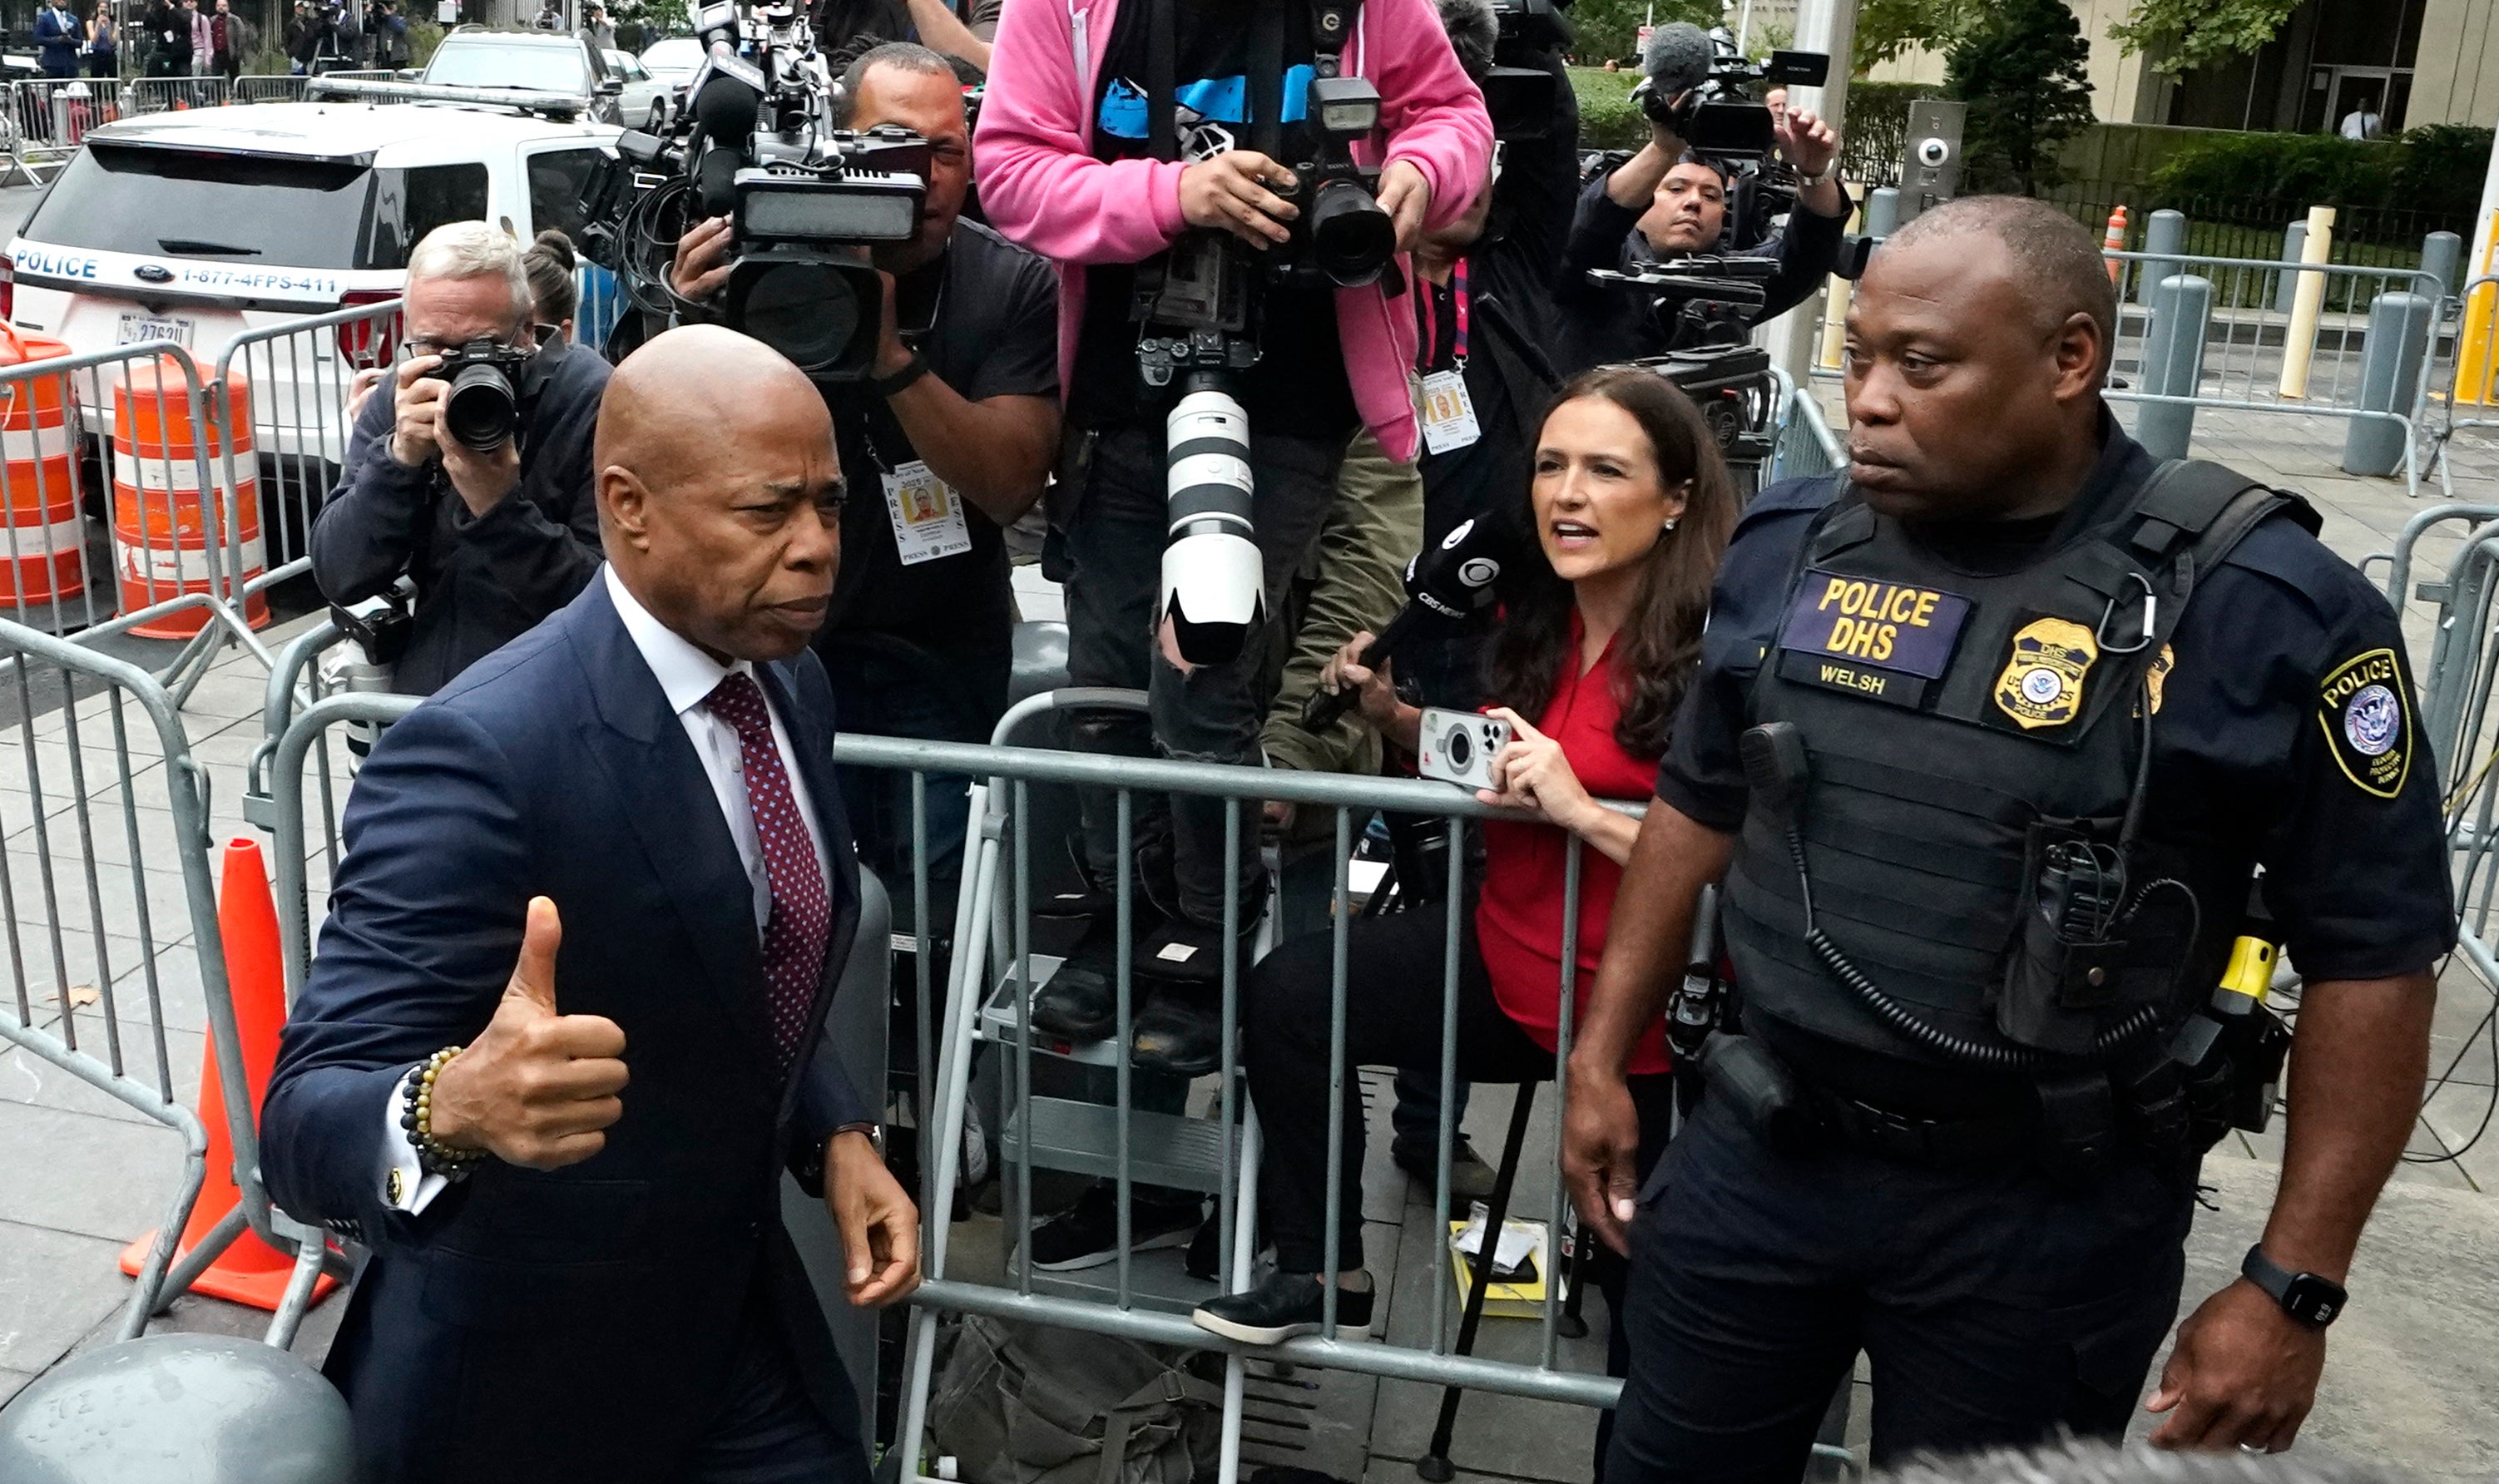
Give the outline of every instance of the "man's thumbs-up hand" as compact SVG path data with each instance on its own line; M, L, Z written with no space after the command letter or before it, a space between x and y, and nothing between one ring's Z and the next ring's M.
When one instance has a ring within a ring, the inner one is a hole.
M604 1131L622 1115L619 1094L629 1080L622 1028L603 1016L562 1015L557 1008L555 972L562 932L558 910L550 898L536 896L529 904L524 939L512 976L488 1028L439 1071L432 1096L431 1129L437 1140L457 1148L484 1148L509 1164L550 1170L590 1158L604 1146Z

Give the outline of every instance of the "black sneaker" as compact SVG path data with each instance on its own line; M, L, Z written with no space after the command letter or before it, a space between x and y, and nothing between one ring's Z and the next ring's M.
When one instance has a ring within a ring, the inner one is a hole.
M1029 1013L1031 1025L1038 1030L1083 1042L1100 1041L1112 1035L1117 1025L1117 999L1115 984L1098 972L1070 963L1061 965L1035 994Z
M1450 1193L1453 1201L1489 1201L1497 1182L1497 1172L1479 1156L1469 1141L1462 1137L1453 1145ZM1437 1188L1436 1148L1411 1149L1403 1145L1392 1146L1392 1162L1429 1193Z
M1249 1291L1211 1300L1191 1311L1192 1323L1217 1335L1248 1344L1275 1344L1297 1336L1320 1331L1324 1294L1316 1274L1278 1272L1273 1272ZM1370 1332L1374 1297L1368 1274L1363 1274L1359 1290L1339 1285L1337 1306L1338 1339L1365 1339Z
M1117 1184L1103 1179L1088 1186L1074 1206L1035 1227L1029 1236L1033 1268L1046 1272L1082 1271L1113 1263L1118 1256ZM1191 1240L1205 1213L1202 1196L1143 1185L1132 1186L1130 1252L1184 1245Z
M1217 1072L1221 1064L1221 1029L1219 998L1198 989L1169 984L1157 986L1143 1012L1137 1016L1131 1026L1131 1064L1138 1069L1191 1079Z
M1174 984L1203 987L1219 986L1224 964L1221 923L1206 924L1185 917L1173 917L1138 946L1133 969L1138 976ZM1250 948L1261 914L1243 913L1235 953L1240 972L1246 973L1251 961Z

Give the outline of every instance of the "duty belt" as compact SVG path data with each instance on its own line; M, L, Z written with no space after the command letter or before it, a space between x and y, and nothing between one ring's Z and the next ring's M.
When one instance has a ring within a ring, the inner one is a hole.
M1824 1122L1840 1144L1857 1151L1908 1164L1936 1169L1957 1169L2002 1162L2037 1152L2041 1135L2035 1119L2011 1113L1970 1118L1938 1118L1908 1114L1806 1085L1806 1092L1823 1115Z

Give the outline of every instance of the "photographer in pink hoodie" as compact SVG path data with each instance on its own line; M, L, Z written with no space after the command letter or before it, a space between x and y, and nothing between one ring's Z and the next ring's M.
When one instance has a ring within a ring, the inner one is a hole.
M1270 612L1319 531L1348 439L1367 425L1392 459L1412 458L1418 438L1410 380L1415 324L1404 254L1423 231L1465 213L1489 163L1491 127L1479 91L1457 63L1430 0L1015 0L1002 15L974 148L983 206L996 229L1057 266L1065 451L1050 511L1059 576L1067 582L1072 682L1150 691L1151 719L1107 714L1079 721L1077 745L1089 751L1243 763L1256 761L1268 633L1253 633L1237 661L1188 667L1166 632L1157 642L1157 578L1167 529L1164 424L1182 379L1154 388L1140 375L1141 285L1150 301L1174 246L1194 234L1227 234L1250 248L1254 363L1233 380L1250 431L1254 526ZM1327 76L1331 57L1344 77L1368 81L1379 94L1379 126L1349 148L1354 163L1378 168L1377 200L1394 226L1397 255L1378 279L1355 288L1279 278L1265 269L1295 252L1297 163L1339 156L1305 114L1311 78ZM1221 973L1225 803L1178 796L1137 805L1134 852L1145 899L1165 920L1136 960L1164 981L1172 1014ZM1093 882L1107 888L1123 850L1110 797L1086 800L1084 856ZM1253 826L1241 831L1240 925L1248 933L1264 902Z

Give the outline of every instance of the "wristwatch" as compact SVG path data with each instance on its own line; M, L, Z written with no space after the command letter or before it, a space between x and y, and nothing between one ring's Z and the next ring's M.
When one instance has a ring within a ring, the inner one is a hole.
M867 384L872 392L882 398L892 398L930 372L931 368L920 350L915 347L905 365L889 376L870 378Z
M2315 1274L2289 1272L2271 1260L2259 1244L2251 1247L2243 1260L2241 1274L2266 1293L2294 1320L2313 1329L2322 1330L2337 1318L2348 1303L2348 1293L2343 1286Z

